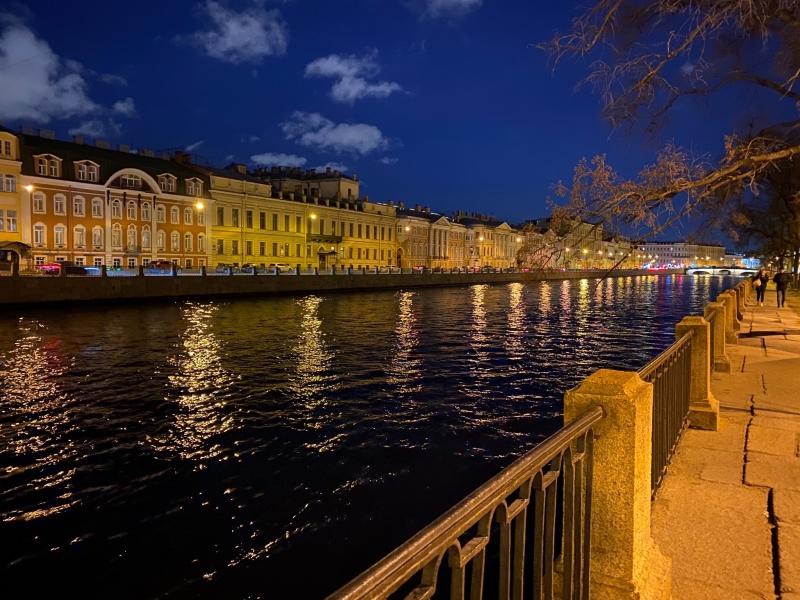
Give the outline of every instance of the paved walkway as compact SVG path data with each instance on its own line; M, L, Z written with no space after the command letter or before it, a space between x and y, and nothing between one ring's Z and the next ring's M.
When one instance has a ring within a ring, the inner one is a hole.
M688 430L681 442L652 512L652 535L664 555L673 559L673 600L745 600L764 599L800 600L800 294L790 292L787 308L777 309L774 290L770 287L764 308L751 305L745 314L738 345L728 347L732 374L713 374L711 391L721 404L719 432Z

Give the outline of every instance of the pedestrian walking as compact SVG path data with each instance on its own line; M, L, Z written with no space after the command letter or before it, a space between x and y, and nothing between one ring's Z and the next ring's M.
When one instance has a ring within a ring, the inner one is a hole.
M777 304L779 308L783 307L785 304L786 291L791 280L791 275L785 272L785 268L781 268L779 272L774 276L773 281L776 285L777 291Z
M769 281L769 277L765 270L762 268L753 277L753 285L756 291L758 305L763 306L764 299L767 285Z

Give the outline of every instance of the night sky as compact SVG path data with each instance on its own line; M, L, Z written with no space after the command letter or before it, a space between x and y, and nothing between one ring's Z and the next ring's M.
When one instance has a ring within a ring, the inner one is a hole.
M736 123L738 99L730 94L716 106L680 105L672 126L659 139L627 138L612 130L600 117L600 100L589 88L574 89L589 71L588 61L571 59L554 72L546 54L533 46L570 25L578 3L517 0L370 0L204 1L159 0L66 2L51 0L0 4L0 121L11 129L24 125L54 129L61 140L76 133L153 150L184 149L220 167L234 160L252 166L279 164L306 168L330 166L359 174L363 193L378 201L400 200L449 214L458 209L488 213L513 222L546 215L551 183L569 178L580 157L606 153L611 163L625 175L633 175L666 139L713 156L722 149L722 135Z

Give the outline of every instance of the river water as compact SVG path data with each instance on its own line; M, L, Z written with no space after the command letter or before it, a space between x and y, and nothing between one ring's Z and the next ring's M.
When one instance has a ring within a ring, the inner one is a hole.
M560 427L563 392L600 367L637 369L673 342L674 325L686 314L702 314L703 305L734 282L728 279L680 276L622 278L351 294L17 311L0 315L0 584L6 598L322 598L394 548L502 468Z

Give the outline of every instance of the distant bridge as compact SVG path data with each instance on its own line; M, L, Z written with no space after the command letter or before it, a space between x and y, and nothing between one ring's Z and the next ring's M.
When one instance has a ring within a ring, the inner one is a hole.
M733 267L698 267L694 268L685 268L685 274L690 275L707 275L730 276L742 277L756 275L757 270L749 268Z

